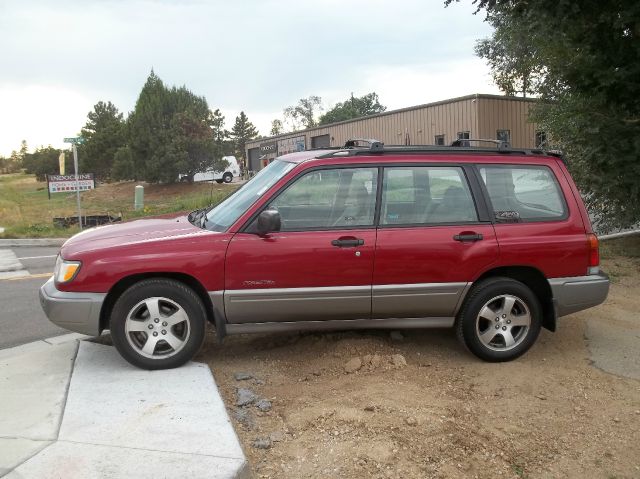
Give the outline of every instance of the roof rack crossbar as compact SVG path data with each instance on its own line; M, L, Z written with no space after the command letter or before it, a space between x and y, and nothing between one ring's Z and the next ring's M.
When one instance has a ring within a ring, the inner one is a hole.
M359 144L364 143L368 144L369 150L378 150L384 148L384 143L376 139L355 138L351 138L346 141L344 147L346 149L358 148L363 147Z
M509 142L503 140L483 139L457 139L451 143L451 147L457 147L470 146L468 145L470 142L483 143L491 143L497 146L498 151L504 151L508 150L512 147Z

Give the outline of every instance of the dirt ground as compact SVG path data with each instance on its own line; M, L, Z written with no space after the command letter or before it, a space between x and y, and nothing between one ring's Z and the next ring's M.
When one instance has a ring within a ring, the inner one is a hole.
M556 334L543 330L534 348L518 361L492 365L476 359L459 344L451 330L402 331L403 338L392 338L388 331L292 334L286 335L245 335L228 338L219 346L211 334L197 360L209 362L256 478L496 478L640 478L640 381L605 372L591 364L586 321L604 323L623 314L635 324L628 332L640 338L640 258L613 257L603 262L614 280L608 301L602 306L561 319ZM237 407L237 388L247 388L265 401ZM637 352L628 359L637 370L639 358ZM244 372L253 377L238 381L233 375Z

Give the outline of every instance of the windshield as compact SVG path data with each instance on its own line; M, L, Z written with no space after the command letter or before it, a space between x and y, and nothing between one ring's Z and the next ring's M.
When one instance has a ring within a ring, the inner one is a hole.
M206 219L204 224L207 229L214 231L224 231L228 228L252 205L274 184L296 165L285 161L275 160L266 167L233 194L209 211L206 215Z

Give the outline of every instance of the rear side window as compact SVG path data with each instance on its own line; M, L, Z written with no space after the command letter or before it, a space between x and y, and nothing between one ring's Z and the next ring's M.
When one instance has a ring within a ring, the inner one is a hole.
M557 220L565 218L567 214L566 206L556 179L550 169L544 166L523 166L480 166L480 172L487 189L492 205L496 219L511 222Z
M478 220L476 209L464 174L461 168L453 167L437 167L413 166L411 167L386 167L384 171L381 215L380 220L380 225L410 225L460 223L474 222Z

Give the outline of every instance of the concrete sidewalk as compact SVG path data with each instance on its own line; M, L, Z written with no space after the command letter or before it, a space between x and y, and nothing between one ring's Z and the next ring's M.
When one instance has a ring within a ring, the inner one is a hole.
M76 339L79 335L69 335L0 351L0 477L15 479L171 478L176 477L203 478L246 478L250 476L248 465L209 368L204 364L192 362L178 369L161 371L145 371L135 368L122 360L114 348Z

